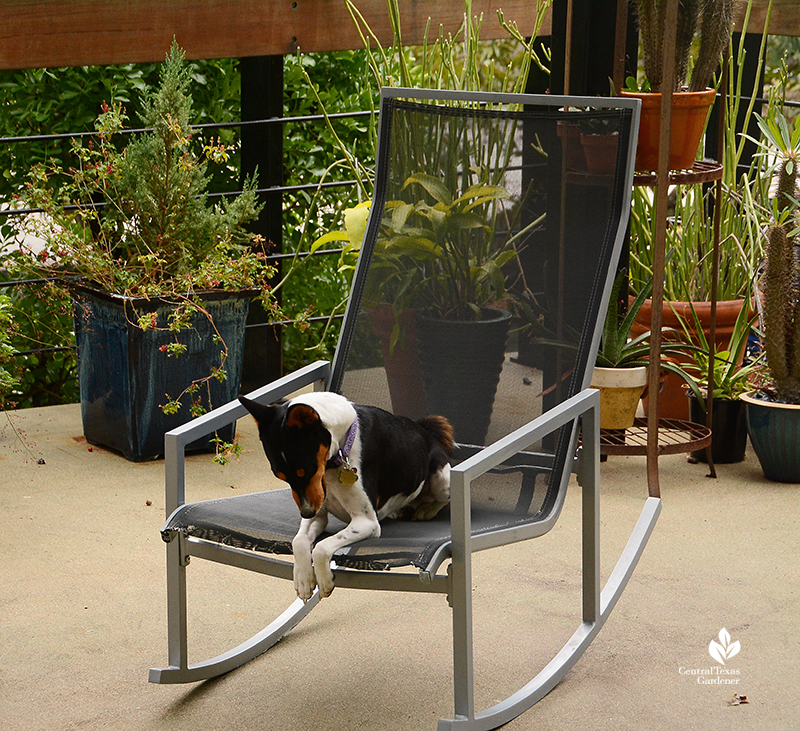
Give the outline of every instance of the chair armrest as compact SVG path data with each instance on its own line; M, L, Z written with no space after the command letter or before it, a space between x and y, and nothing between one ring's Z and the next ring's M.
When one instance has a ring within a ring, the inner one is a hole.
M587 413L594 408L599 408L599 392L595 389L585 389L492 444L485 447L452 468L452 472L462 472L468 480L472 480L504 462L510 457L574 419Z
M578 417L582 417L584 422L584 448L588 451L585 461L599 464L599 392L595 389L587 388L497 441L472 455L451 469L451 523L454 551L461 550L467 552L486 548L543 533L550 529L550 521L544 521L536 528L528 530L522 529L518 538L507 536L500 540L493 539L491 535L471 536L471 498L469 488L471 481L497 466L522 450ZM567 479L572 470L565 466L563 480ZM554 512L553 523L560 510L560 504Z
M184 467L185 447L192 442L234 422L248 413L237 399L213 410L165 434L166 516L170 516L174 510L185 503L185 472ZM329 382L331 364L327 361L317 361L271 383L259 388L248 394L248 398L265 403L274 402L302 388L318 381Z

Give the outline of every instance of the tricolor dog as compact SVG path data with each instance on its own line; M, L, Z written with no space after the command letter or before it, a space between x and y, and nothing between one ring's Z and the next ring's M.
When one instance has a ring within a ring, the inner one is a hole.
M299 597L307 602L317 585L321 596L328 597L334 589L334 577L330 567L332 555L338 550L360 540L381 536L381 519L409 514L414 520L432 519L450 500L450 470L449 459L453 446L453 428L443 416L429 416L416 422L372 406L355 405L339 394L319 391L298 397L286 403L263 405L243 397L239 399L258 422L259 434L273 473L289 485L302 517L300 528L292 542L294 558L294 586ZM329 513L347 524L342 530L314 545L327 526Z

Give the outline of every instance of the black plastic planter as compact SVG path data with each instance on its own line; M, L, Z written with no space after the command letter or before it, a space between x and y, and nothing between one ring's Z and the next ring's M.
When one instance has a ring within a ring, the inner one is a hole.
M164 327L174 306L161 300L123 297L73 284L72 290L84 435L89 443L118 451L132 461L150 460L164 454L164 433L192 419L187 396L177 414L165 415L160 407L171 398L176 398L193 380L206 377L219 362L222 345L215 341L214 326L229 350L225 366L227 380L209 380L210 395L202 386L202 402L205 407L220 405L237 398L241 376L244 329L252 293L203 293L203 302L213 319L213 326L202 312L193 316L191 329L182 331L178 337L188 348L180 356L169 356L164 347L176 340L173 333L156 329L143 330L137 325L140 315L155 312L158 328ZM210 439L191 443L188 448L193 451L209 449ZM218 435L227 442L233 439L234 425Z
M428 413L445 415L451 422L457 441L465 444L484 445L489 427L497 388L504 361L505 347L511 316L509 312L497 309L484 308L484 319L477 321L456 321L435 319L418 312L415 323Z
M746 409L744 402L738 399L714 399L712 403L712 434L711 453L714 464L737 463L744 460L747 440ZM689 397L691 422L706 424L706 416L697 399L690 392ZM691 456L701 462L706 462L706 450L691 451Z

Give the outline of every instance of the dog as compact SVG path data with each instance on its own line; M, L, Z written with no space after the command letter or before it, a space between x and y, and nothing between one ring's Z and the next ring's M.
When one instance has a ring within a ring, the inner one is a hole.
M262 444L274 475L289 484L302 519L299 529L292 542L294 561L293 579L296 593L304 602L310 600L316 585L322 598L330 595L334 588L334 577L330 565L334 552L360 540L379 537L381 533L380 521L386 518L410 517L415 520L431 520L450 500L450 457L453 447L453 430L446 418L439 416L429 416L417 421L371 406L353 404L343 396L330 392L316 392L300 396L285 403L266 405L241 397L240 401L256 420ZM327 526L329 513L348 525L344 529L314 545Z

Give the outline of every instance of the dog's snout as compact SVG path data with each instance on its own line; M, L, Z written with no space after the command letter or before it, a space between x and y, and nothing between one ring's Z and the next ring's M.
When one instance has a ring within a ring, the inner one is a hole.
M292 496L299 509L302 518L307 519L311 519L315 517L318 511L318 508L311 504L305 495L301 496L294 490L292 490Z

